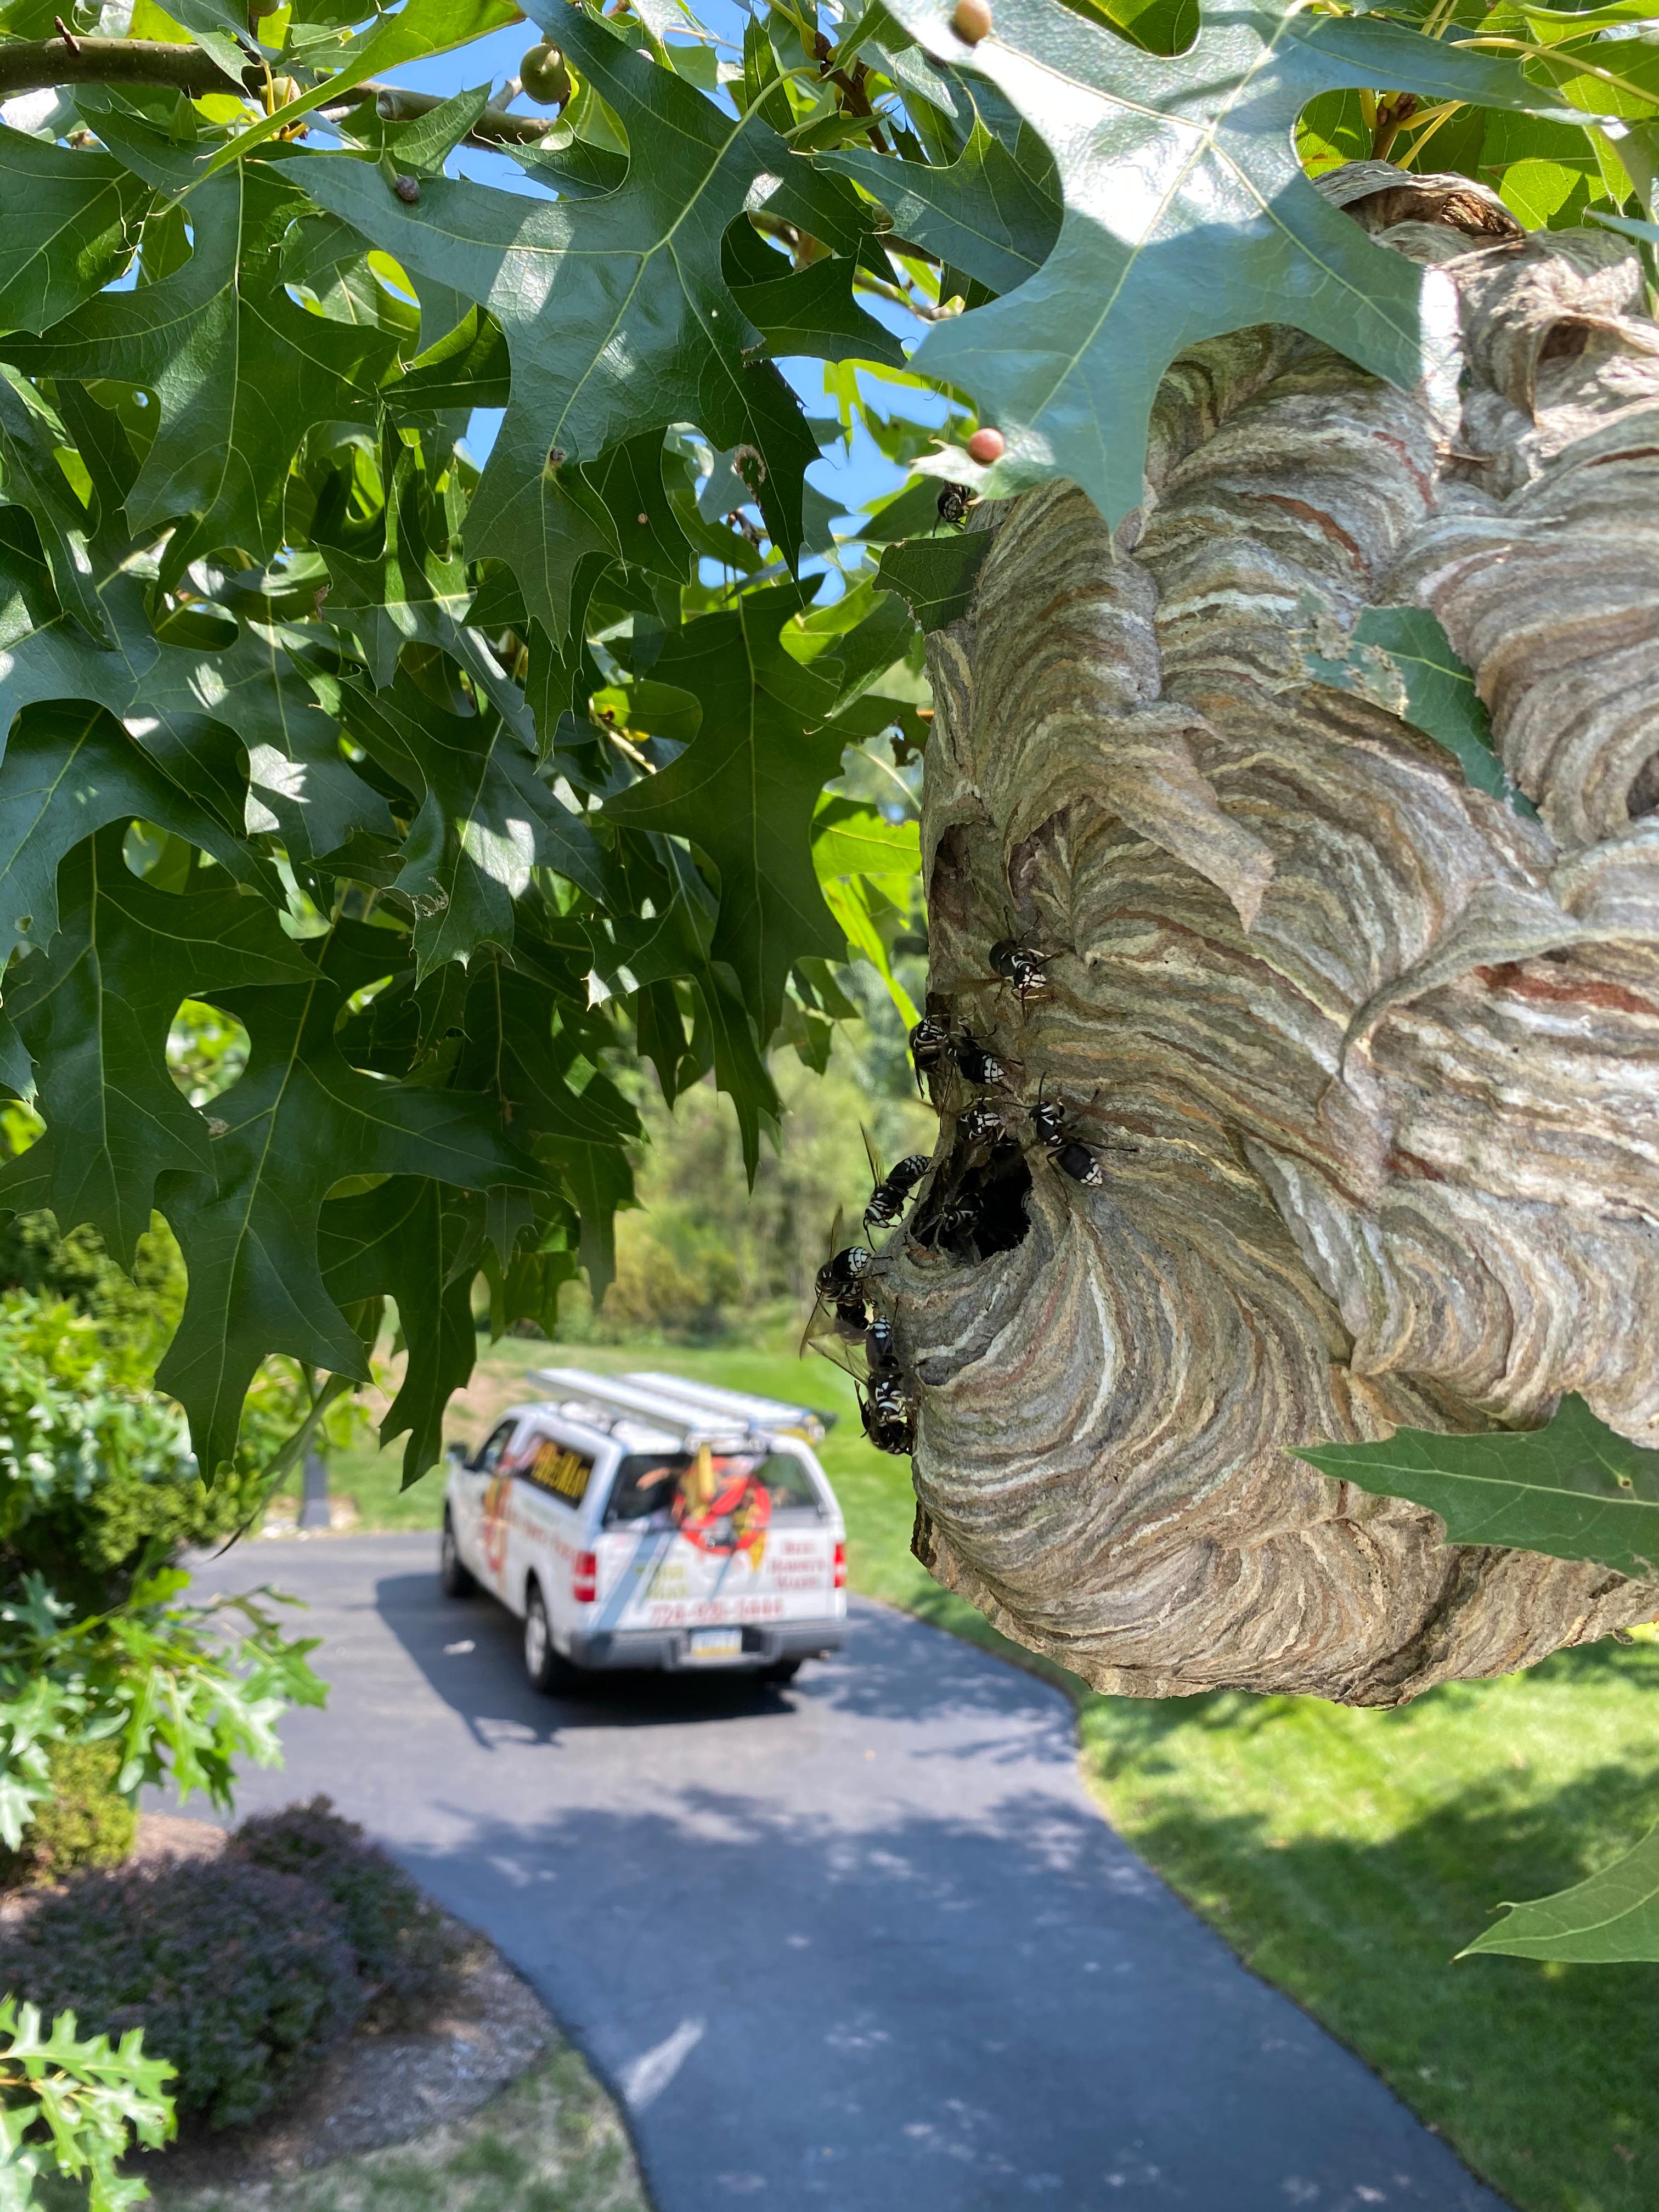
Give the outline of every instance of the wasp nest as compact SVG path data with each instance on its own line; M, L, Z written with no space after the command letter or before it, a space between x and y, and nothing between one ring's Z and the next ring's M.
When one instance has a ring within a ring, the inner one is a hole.
M1058 483L975 519L994 534L967 620L931 641L935 704L922 831L931 916L932 1007L1004 1063L1001 1108L1021 1148L1018 1226L977 1244L896 1238L876 1269L919 1394L916 1551L934 1574L1019 1640L1111 1691L1154 1696L1231 1686L1388 1705L1443 1680L1503 1672L1659 1611L1659 1591L1595 1567L1500 1549L1447 1547L1435 1516L1320 1476L1288 1444L1545 1420L1567 1390L1630 1437L1659 1443L1659 345L1632 248L1604 231L1526 235L1480 187L1359 164L1325 186L1386 244L1425 264L1461 356L1401 392L1292 331L1260 328L1201 345L1170 370L1155 411L1145 506L1112 538L1085 496ZM1368 606L1431 609L1475 674L1504 763L1536 814L1471 787L1450 755L1404 719L1384 663L1351 690L1316 680ZM1097 1188L1061 1170L1030 1110L1042 1100L1106 1172ZM1042 989L1023 997L988 957L1008 939L1048 954ZM944 1158L977 1091L953 1068L939 1091Z

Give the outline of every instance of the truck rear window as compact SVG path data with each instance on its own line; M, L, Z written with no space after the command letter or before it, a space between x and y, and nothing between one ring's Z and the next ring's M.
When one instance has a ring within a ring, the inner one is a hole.
M685 1480L697 1468L697 1454L680 1453L630 1455L621 1462L605 1510L605 1525L646 1522L664 1527L673 1525L675 1502ZM742 1478L768 1494L772 1520L785 1516L820 1520L823 1510L805 1466L789 1454L716 1455L709 1462L714 1481L721 1489Z

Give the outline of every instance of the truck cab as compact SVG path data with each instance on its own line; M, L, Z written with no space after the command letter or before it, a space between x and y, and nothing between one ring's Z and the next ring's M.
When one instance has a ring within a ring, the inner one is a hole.
M568 1689L592 1670L629 1668L673 1671L744 1670L777 1682L792 1679L805 1659L839 1650L845 1639L845 1529L838 1504L811 1449L830 1418L799 1407L647 1372L607 1377L564 1368L535 1370L528 1380L548 1395L509 1410L472 1454L453 1446L444 1507L441 1581L453 1597L485 1590L524 1621L526 1671L539 1690Z

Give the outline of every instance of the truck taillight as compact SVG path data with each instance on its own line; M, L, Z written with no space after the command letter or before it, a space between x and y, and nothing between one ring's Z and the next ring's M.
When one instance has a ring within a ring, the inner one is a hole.
M586 1605L596 1601L598 1557L592 1550L577 1553L574 1563L572 1595L574 1603Z
M847 1581L846 1545L844 1540L837 1540L835 1546L833 1568L833 1587L838 1589L845 1589Z

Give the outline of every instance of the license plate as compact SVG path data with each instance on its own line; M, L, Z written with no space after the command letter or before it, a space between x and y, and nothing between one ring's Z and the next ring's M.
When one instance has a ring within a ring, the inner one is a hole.
M692 1661L701 1662L727 1661L741 1657L744 1650L741 1628L692 1631L689 1641L689 1656Z

